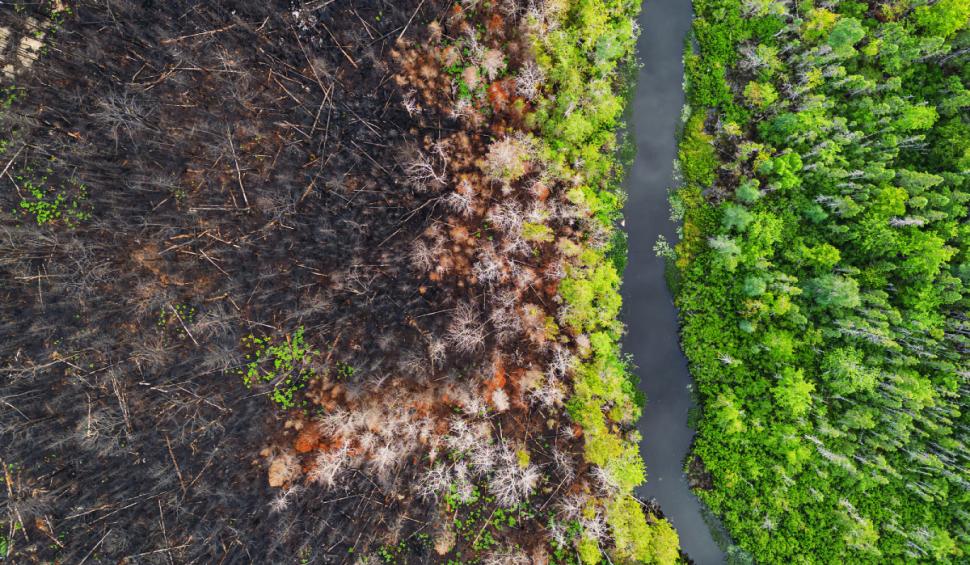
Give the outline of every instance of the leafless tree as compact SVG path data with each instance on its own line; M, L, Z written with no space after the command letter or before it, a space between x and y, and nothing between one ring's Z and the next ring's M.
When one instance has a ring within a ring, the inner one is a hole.
M421 112L421 109L415 98L416 91L412 89L402 97L402 104L408 115L412 117Z
M522 136L504 138L491 144L486 155L484 171L487 176L493 180L507 184L515 181L526 173L528 163L532 156L534 149L534 142L528 137Z
M541 479L541 471L533 464L521 465L516 454L507 444L502 444L498 452L499 458L489 480L489 491L496 497L496 501L502 506L507 507L513 506L525 500L531 495Z
M612 472L606 467L594 465L592 469L591 474L599 489L605 496L610 497L615 496L619 490L619 486Z
M520 68L516 76L516 85L518 93L528 100L534 100L539 97L542 87L545 83L545 74L541 67L533 61L529 60Z
M481 320L478 308L471 302L462 302L456 308L448 328L448 338L459 352L469 353L483 349L485 344L485 326Z
M276 513L280 513L286 510L297 496L303 491L303 487L299 485L293 485L288 487L280 489L269 505L271 512Z
M548 409L553 409L562 405L566 397L566 391L563 383L558 379L550 376L545 378L542 384L529 392L528 396L531 400Z
M482 561L483 565L528 565L534 562L532 558L521 549L506 547L498 550L493 550L486 554Z
M414 268L420 272L430 272L438 262L439 255L435 252L435 248L430 245L425 241L420 239L414 242L410 253L411 263Z
M338 479L346 468L349 461L348 448L345 446L341 448L333 451L323 451L318 453L314 461L314 464L308 476L308 479L327 488L333 488L339 483Z
M391 472L401 463L404 453L400 448L400 444L395 444L389 443L375 450L372 457L372 464L373 468L377 474L382 480L387 481L390 477Z
M447 356L447 345L444 340L435 337L430 339L428 343L428 355L433 370L435 366L441 366L444 362Z
M483 71L490 81L494 81L502 71L506 68L507 64L504 53L496 49L489 49L484 52L480 64Z
M446 172L443 167L441 172L436 171L432 158L423 152L418 152L416 157L404 165L404 170L409 183L416 188L420 190L426 190L430 188L437 188L443 186L447 183L447 177Z
M567 451L554 447L552 450L552 459L558 474L564 482L568 482L575 478L576 470L576 459Z
M488 210L487 218L491 224L508 234L517 234L521 229L524 214L520 205L513 200L507 200L495 205Z
M504 261L498 254L491 242L481 245L478 251L478 259L473 267L473 272L480 283L487 285L493 285L502 281L504 277Z
M474 202L472 198L459 192L452 192L445 197L445 204L454 212L464 217L470 217L474 212Z
M137 139L138 133L148 128L147 119L151 115L151 111L142 105L134 94L129 92L113 92L106 95L98 101L96 110L90 116L108 126L117 150L121 138L119 134L122 130L131 140Z

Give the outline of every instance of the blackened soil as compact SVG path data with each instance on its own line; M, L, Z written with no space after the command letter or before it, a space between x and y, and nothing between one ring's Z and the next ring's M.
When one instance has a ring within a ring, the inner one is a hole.
M273 508L259 453L283 418L260 392L241 387L239 341L245 334L283 336L303 325L309 342L324 351L327 364L343 363L356 368L354 384L374 383L424 349L425 337L446 322L431 314L454 302L447 288L423 288L402 257L435 215L435 191L403 182L402 168L428 132L412 126L403 112L388 53L398 36L409 37L447 6L440 1L214 2L112 0L79 4L48 39L47 53L15 80L17 100L0 114L7 147L0 160L0 333L0 452L9 487L0 491L0 521L17 563L338 563L426 528L432 511L428 503L395 497L394 485L376 485L362 474L337 492L296 492L285 508ZM20 205L35 186L51 201L62 196L62 220L42 226ZM29 14L44 20L40 7L20 12L0 5L0 24L26 34ZM9 533L13 522L24 522L27 531ZM403 471L396 482L414 481Z

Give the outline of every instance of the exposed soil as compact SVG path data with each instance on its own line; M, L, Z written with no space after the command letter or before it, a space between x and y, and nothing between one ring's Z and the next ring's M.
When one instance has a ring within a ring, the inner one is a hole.
M714 486L712 477L707 470L702 460L696 454L691 454L689 460L687 470L688 485L693 490L713 490Z

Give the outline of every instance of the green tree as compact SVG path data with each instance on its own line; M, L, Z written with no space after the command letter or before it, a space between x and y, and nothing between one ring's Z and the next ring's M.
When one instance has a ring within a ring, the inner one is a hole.
M934 4L919 6L914 10L912 18L916 25L929 34L944 37L948 37L965 28L970 22L970 4L964 0L940 0Z
M766 283L763 278L755 275L750 275L744 278L743 292L746 296L753 297L761 296L766 290Z
M709 246L716 252L719 262L723 268L729 271L734 271L737 266L741 249L734 239L722 235L709 239Z
M778 188L784 190L795 188L801 184L801 180L799 174L803 165L801 158L797 153L789 152L772 159L765 161L759 168L759 173L769 176L774 181L773 184Z
M685 134L681 154L683 169L717 173L679 193L685 231L677 264L677 304L683 318L682 340L704 409L694 450L712 477L715 489L698 493L722 518L741 547L759 562L795 563L806 558L825 563L963 562L964 489L970 474L954 457L970 443L964 419L970 408L954 375L967 361L967 339L959 321L970 308L970 230L968 226L970 129L967 119L967 2L949 0L889 2L834 0L824 6L806 0L791 8L791 26L771 24L758 3L744 0L694 0L696 49L687 56L689 123L717 132L714 152L691 164L691 138ZM775 85L785 98L765 105L765 84ZM764 62L771 52L780 54L773 69ZM696 249L707 240L709 252Z
M808 41L816 40L825 36L832 28L838 20L838 15L824 8L818 8L809 10L808 18L803 26L802 35Z
M917 130L924 130L932 127L939 117L936 108L929 106L905 105L894 125L897 130L905 132Z
M679 555L679 536L667 519L658 519L651 527L650 547L648 553L650 560L646 563L654 563L658 565L672 565L680 562Z
M649 524L639 502L630 495L616 499L610 503L607 514L608 522L616 542L614 556L617 562L630 563L634 562L663 565L678 563L679 555L679 540L677 534L667 520L659 520L652 517Z
M782 370L777 385L771 390L778 405L791 417L798 418L808 413L812 403L811 395L815 390L815 385L805 380L804 373L801 369L795 369L787 367Z
M744 90L744 96L750 106L762 111L767 109L777 102L778 98L778 94L773 85L769 83L755 81L751 81L746 86Z
M743 233L753 219L753 215L743 207L732 203L728 203L723 206L723 214L722 225L726 231L735 230Z
M714 420L720 429L727 435L735 435L743 432L746 428L743 419L743 413L737 406L736 401L732 394L722 394L717 397L711 406Z
M737 199L744 203L751 204L760 199L762 195L759 189L760 183L757 179L747 179L739 185L736 194Z
M812 279L809 283L811 293L817 304L825 308L853 308L859 306L861 302L858 283L853 279L845 276L833 274L828 274Z
M828 45L832 48L835 53L843 58L852 56L855 52L854 45L865 37L866 32L860 21L855 18L848 17L841 19L832 27L827 40Z
M834 392L841 395L847 395L862 391L872 391L878 382L879 372L865 365L862 352L852 347L840 347L826 353L821 365L822 373L829 381Z

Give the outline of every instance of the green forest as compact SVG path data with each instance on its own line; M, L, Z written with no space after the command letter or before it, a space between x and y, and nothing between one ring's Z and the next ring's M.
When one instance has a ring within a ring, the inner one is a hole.
M685 56L687 99L678 158L683 184L670 197L674 218L680 222L680 243L667 253L682 326L682 342L703 408L693 451L711 484L698 494L722 520L734 539L733 560L769 563L965 563L970 557L970 474L968 470L970 367L970 224L966 223L970 188L970 30L970 4L962 0L835 1L694 0L696 16Z

